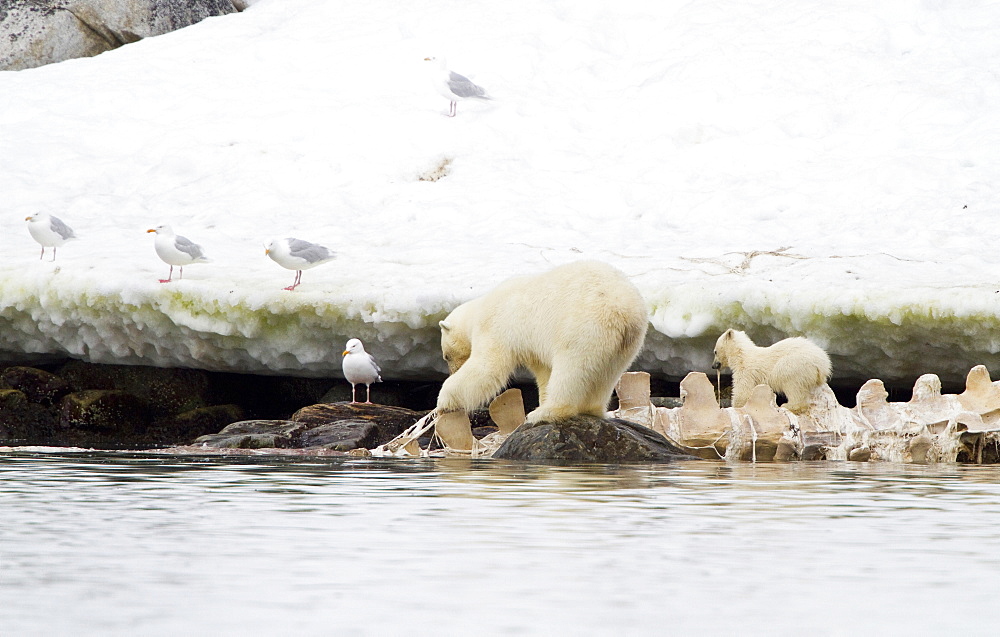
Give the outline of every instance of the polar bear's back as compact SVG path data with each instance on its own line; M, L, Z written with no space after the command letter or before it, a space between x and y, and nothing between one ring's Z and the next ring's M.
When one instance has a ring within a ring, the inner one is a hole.
M509 279L478 300L481 304L476 314L492 329L504 332L508 345L531 352L540 353L608 345L630 345L632 341L642 342L649 321L645 302L637 289L624 274L609 265L595 261L580 261L558 267L541 274ZM621 338L620 343L595 343L594 339L607 340L610 329Z
M767 348L762 348L768 350L768 359L772 364L771 374L782 379L794 379L804 374L815 374L808 380L820 384L827 382L832 373L832 366L828 355L824 350L807 338L801 337L790 337L777 342Z

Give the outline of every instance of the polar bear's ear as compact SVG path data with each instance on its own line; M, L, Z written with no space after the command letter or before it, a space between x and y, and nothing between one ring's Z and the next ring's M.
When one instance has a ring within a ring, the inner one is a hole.
M443 320L439 322L439 326L442 330L443 331L449 331L452 327L446 323L447 322Z
M726 332L722 335L727 339L729 339L733 338L734 332L732 328L730 328L726 330Z

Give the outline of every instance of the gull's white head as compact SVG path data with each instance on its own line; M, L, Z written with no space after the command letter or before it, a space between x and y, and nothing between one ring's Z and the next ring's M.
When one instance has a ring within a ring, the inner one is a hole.
M429 56L424 58L424 61L430 63L435 66L443 70L447 68L447 62L445 58L436 56Z
M148 230L147 229L147 233L152 233L168 235L172 235L173 233L172 228L168 225L163 224Z
M356 338L352 338L346 343L345 350L343 353L343 357L349 354L363 353L365 351L362 342Z
M268 241L264 244L265 250L265 255L272 256L276 254L281 254L285 251L287 251L287 240L274 238Z

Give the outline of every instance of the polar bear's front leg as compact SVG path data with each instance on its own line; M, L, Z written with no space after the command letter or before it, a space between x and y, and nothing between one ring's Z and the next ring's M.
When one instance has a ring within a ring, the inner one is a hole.
M439 393L436 410L440 413L455 411L471 411L482 407L499 394L506 384L513 370L506 356L491 355L488 351L477 350L461 367L445 380Z

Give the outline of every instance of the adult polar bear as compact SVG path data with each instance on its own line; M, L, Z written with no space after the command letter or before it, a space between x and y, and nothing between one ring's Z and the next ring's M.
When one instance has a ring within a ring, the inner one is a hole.
M642 347L648 324L647 306L636 287L619 270L597 261L580 261L554 268L542 274L510 278L485 295L458 306L440 324L442 332L442 352L452 374L443 383L437 402L438 414L478 409L499 394L517 368L524 367L535 377L539 392L539 407L527 415L528 422L557 420L582 413L603 417L613 389Z
M808 339L800 337L786 338L768 347L759 347L742 331L729 329L717 339L713 368L727 367L732 370L732 407L741 407L745 405L756 386L763 383L776 392L784 394L788 401L785 407L794 412L808 408L811 392L827 382L832 372L831 362L826 352Z

